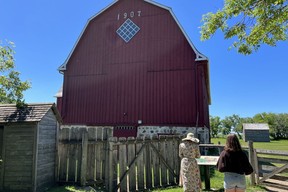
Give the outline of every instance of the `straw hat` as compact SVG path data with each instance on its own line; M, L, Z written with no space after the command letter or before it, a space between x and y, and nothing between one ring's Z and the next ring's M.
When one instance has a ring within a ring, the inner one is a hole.
M193 133L188 133L186 137L187 138L182 139L182 141L191 141L197 143L199 143L199 139L195 138Z

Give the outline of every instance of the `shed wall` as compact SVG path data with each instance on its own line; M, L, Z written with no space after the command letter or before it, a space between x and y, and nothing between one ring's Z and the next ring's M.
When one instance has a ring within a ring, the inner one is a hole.
M31 192L33 188L32 184L33 182L32 173L33 167L33 163L34 135L36 128L36 124L27 123L23 124L14 123L4 127L5 131L4 140L5 146L4 169L4 182L3 186L5 191L19 191L23 192L27 191Z
M0 192L3 188L3 184L2 183L3 179L2 175L3 161L2 163L3 159L2 159L3 157L3 151L2 153L3 147L3 145L4 141L3 143L4 136L3 138L4 130L4 126L1 126L0 124Z
M37 164L37 191L41 192L55 184L55 172L56 154L57 152L56 147L57 131L58 127L56 118L51 109L48 112L42 119L39 123L38 128L38 144L37 151L38 149Z
M209 119L208 102L203 98L207 93L207 85L198 74L195 60L196 56L193 50L169 11L141 1L121 0L98 16L91 20L78 43L67 64L67 69L64 73L63 100L62 115L65 124L104 125L128 125L135 126L140 119L143 125L168 125L209 127ZM116 30L120 27L125 20L123 16L133 11L135 15L129 18L141 29L130 42L126 43L116 34ZM140 16L136 15L137 11L141 12ZM197 91L202 92L200 96Z

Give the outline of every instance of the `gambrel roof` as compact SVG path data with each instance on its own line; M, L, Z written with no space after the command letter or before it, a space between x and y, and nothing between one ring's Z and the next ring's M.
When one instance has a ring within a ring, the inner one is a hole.
M183 34L189 43L196 55L196 61L200 61L204 60L208 61L208 58L197 50L193 43L191 41L181 25L180 24L176 17L171 8L155 2L151 0L145 0L143 1L154 5L169 11L172 16L177 24L181 30ZM74 46L65 61L58 69L60 72L66 70L66 66L69 60L77 45L80 40L80 39L90 22L91 21L96 17L108 9L113 5L119 1L120 0L116 0L113 2L105 8L95 15L88 20L85 26L77 40ZM209 73L209 68L208 70L208 75Z

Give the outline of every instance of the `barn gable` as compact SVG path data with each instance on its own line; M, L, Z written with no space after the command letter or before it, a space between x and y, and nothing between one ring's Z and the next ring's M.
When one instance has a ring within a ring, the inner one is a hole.
M197 49L192 42L179 22L177 18L173 12L171 8L168 7L158 3L151 0L145 0L143 1L156 6L166 10L169 11L175 21L182 32L184 36L185 36L191 47L196 54L196 59L194 60L199 61L204 60L208 61L208 58L197 50ZM62 70L62 72L66 70L66 66L73 53L79 42L82 36L88 27L88 26L93 19L100 15L115 4L120 0L117 0L113 2L105 8L95 15L88 20L85 26L77 40L75 44L70 53L65 61L58 69L61 73ZM133 14L138 14L134 12ZM118 18L118 15L117 16Z
M208 59L195 48L175 17L171 9L154 2L146 0L120 0L113 3L89 20L67 59L59 69L64 75L62 98L57 98L61 103L60 109L65 125L109 126L129 128L127 132L133 131L141 126L149 127L155 134L154 127L180 127L185 128L200 127L205 128L209 127L209 105L211 101L210 96L209 71Z

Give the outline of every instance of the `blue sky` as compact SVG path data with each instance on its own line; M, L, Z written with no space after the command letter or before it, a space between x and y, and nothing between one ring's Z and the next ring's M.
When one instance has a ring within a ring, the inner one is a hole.
M171 7L178 20L197 49L210 59L210 78L212 102L210 109L210 115L223 117L235 114L245 117L251 117L256 114L263 112L288 113L288 79L287 75L288 69L287 55L288 51L288 42L279 42L276 47L262 46L260 50L252 55L246 56L239 54L234 50L227 50L233 40L224 40L222 32L218 32L209 40L200 42L200 28L202 15L208 12L214 12L223 5L222 1L195 0L197 1L185 0L178 1L172 0L157 0L158 3ZM16 62L17 70L21 72L21 79L31 81L33 87L24 93L26 102L31 103L53 102L57 101L54 96L62 85L63 76L56 70L67 58L88 19L114 1L110 0L21 0L12 0L6 1L0 0L0 16L1 20L0 29L0 40L10 40L16 44Z

